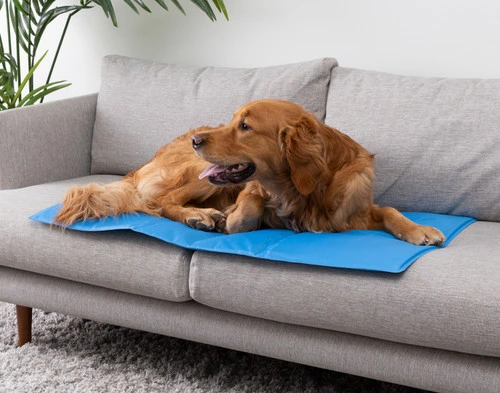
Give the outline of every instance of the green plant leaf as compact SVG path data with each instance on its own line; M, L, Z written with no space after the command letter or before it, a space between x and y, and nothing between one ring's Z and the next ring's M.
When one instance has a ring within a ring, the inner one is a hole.
M16 14L14 19L13 17L13 24L15 27L15 32L19 39L19 42L21 46L26 53L29 53L29 47L33 45L32 39L31 38L34 33L31 24L30 15L26 14L22 11L17 8L15 10Z
M19 20L20 18L20 11L15 5L14 7L10 7L8 10L10 17L11 27L13 32L16 36L16 39L19 35L19 33L21 28ZM22 40L22 35L21 38Z
M216 17L210 5L207 0L191 0L192 4L193 3L205 13L212 21L216 21Z
M38 22L37 26L37 30L35 34L34 45L36 47L38 47L40 41L46 29L51 22L59 16L69 13L75 13L85 8L84 6L78 5L73 5L71 6L62 6L54 8L44 12L41 16Z
M0 35L0 110L25 105L30 105L38 101L43 102L44 96L69 85L63 81L49 82L69 25L73 15L83 9L88 9L98 5L116 27L117 21L112 0L81 0L72 5L56 5L62 3L55 0L0 0L0 17L6 17L6 27L2 23L2 31ZM43 36L52 22L61 15L68 15L54 56L51 61L51 66L46 79L45 85L36 87L33 76L39 74L38 67L42 60L47 56L47 51L37 61L37 51ZM216 20L214 9L228 18L227 11L223 0L189 0L208 16L212 21ZM138 14L142 11L151 12L146 0L124 0L130 9ZM167 0L154 0L157 5L168 12ZM179 0L170 0L181 13L186 14Z
M49 10L55 2L57 0L46 0L48 1L41 0L41 3L42 7L41 11L38 15L40 16ZM84 5L82 4L81 4L82 6Z
M41 5L39 0L32 0L31 3L32 9L34 9L36 15L39 16L41 12ZM29 0L25 0L27 1Z
M111 0L94 0L90 1L100 6L104 12L106 17L110 18L111 19L114 26L117 27L117 23L116 16Z
M41 62L45 57L48 52L47 50L41 57L33 66L25 76L23 80L20 83L17 91L13 99L14 103L15 102L20 98L22 91L30 79Z
M131 0L124 0L127 5L137 14L139 14L139 10L137 8Z
M10 109L10 107L6 98L2 93L2 91L0 91L0 110L5 110Z
M177 0L171 0L172 2L182 14L186 15L186 14L183 8ZM168 10L168 8L166 8L166 5L163 0L156 0L157 3L161 5L164 9Z
M134 2L138 4L142 9L149 13L151 13L151 11L142 0L134 0Z
M19 107L32 105L42 98L56 91L71 85L71 83L64 83L67 81L55 81L57 82L52 82L39 87L35 89L29 93L21 100L19 102L17 106Z
M28 9L25 9L22 3L18 0L12 0L12 1L14 4L15 8L16 8L21 12L25 14L27 14L29 13Z
M213 2L219 12L223 13L224 17L225 15L226 20L229 20L229 18L226 7L223 1L221 0L213 0Z
M1 50L0 53L0 61L10 63L8 64L12 67L10 68L17 70L17 62L15 58L10 54L8 53L3 53Z

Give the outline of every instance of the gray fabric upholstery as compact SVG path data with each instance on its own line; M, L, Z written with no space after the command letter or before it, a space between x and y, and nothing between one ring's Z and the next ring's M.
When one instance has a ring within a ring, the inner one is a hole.
M449 79L400 76L376 72L337 67L332 72L332 78L328 97L326 123L346 133L376 155L375 159L376 167L375 197L378 204L393 206L403 210L424 211L469 216L488 221L500 221L500 80Z
M30 221L28 217L40 210L59 202L67 188L74 184L86 184L90 182L109 182L120 178L109 176L94 176L12 190L0 191L0 265L110 288L141 295L173 301L185 301L190 299L188 288L189 263L192 252L157 240L146 236L126 231L99 233L85 233L68 230L64 232L56 228L50 230L48 225Z
M193 299L208 306L242 314L289 323L327 329L404 343L490 356L500 356L500 342L497 337L500 326L500 293L499 289L500 265L491 255L500 255L500 223L477 222L464 230L449 246L429 253L422 257L404 273L399 275L314 267L268 261L230 255L195 252L191 263L190 292Z
M19 188L0 192L0 296L2 300L326 368L441 392L497 392L500 381L500 296L499 287L500 223L483 221L471 225L447 247L425 255L402 274L397 275L324 268L185 250L132 232L86 233L59 230L28 220L28 216L59 201L70 184L112 180L148 161L159 147L190 128L230 121L233 111L246 102L258 98L279 98L296 101L376 154L376 201L402 209L467 215L488 221L500 221L500 111L500 81L458 80L407 77L337 67L334 58L260 69L189 68L112 56L105 59L100 97L93 95L0 113L0 189ZM72 178L76 179L24 188L19 187ZM91 172L109 175L83 177Z
M83 176L90 174L90 153L97 94L83 96L29 107L0 112L0 133L1 137L0 150L0 189L10 189L48 182Z
M462 354L455 352L419 347L338 332L292 325L221 311L192 302L174 303L120 292L18 270L0 267L0 298L10 302L119 325L281 359L421 388L439 392L468 393L472 392L497 393L500 382L500 363L498 358Z
M327 92L331 70L337 64L335 59L323 59L300 63L266 68L242 69L206 67L202 68L186 67L156 63L116 56L109 56L104 59L92 149L92 173L124 174L150 160L158 148L190 129L205 125L214 126L228 122L237 108L249 101L262 98L279 98L297 102L324 119Z

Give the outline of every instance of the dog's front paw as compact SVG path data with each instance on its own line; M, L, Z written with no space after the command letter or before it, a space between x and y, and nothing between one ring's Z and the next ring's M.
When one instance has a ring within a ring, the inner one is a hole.
M237 233L248 232L253 231L259 229L261 222L260 216L256 217L247 217L241 216L237 214L229 214L227 218L226 226L224 232L227 234L232 234Z
M226 224L225 233L230 234L254 231L255 230L260 229L264 210L264 201L261 195L250 193L230 207L225 212L227 217L226 220Z
M185 220L185 224L195 229L206 231L214 231L223 232L225 228L226 223L226 219L225 215L221 212L215 209L206 208L208 209L192 209L192 210Z
M422 226L418 225L405 233L400 235L400 239L401 238L406 241L415 245L421 245L425 246L434 245L439 246L443 245L446 239L442 232L434 227L428 226Z

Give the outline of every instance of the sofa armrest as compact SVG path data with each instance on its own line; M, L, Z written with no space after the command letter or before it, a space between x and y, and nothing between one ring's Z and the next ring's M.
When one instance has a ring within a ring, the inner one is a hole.
M41 183L83 176L90 174L92 137L97 100L97 93L63 100L0 112L0 189L7 189L18 188Z

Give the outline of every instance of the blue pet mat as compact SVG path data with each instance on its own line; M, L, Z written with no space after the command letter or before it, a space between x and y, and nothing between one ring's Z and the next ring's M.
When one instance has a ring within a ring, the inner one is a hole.
M98 219L91 219L71 225L69 229L83 231L133 230L188 249L235 254L280 261L332 267L398 273L403 271L422 255L439 248L435 246L416 246L400 240L385 232L358 230L340 233L295 233L289 230L267 229L244 233L228 235L212 232L203 232L165 218L149 216L141 213ZM427 213L409 212L403 214L414 222L439 228L447 238L446 247L457 234L476 220L471 218ZM33 215L29 219L48 224L52 223L61 206L55 205Z

